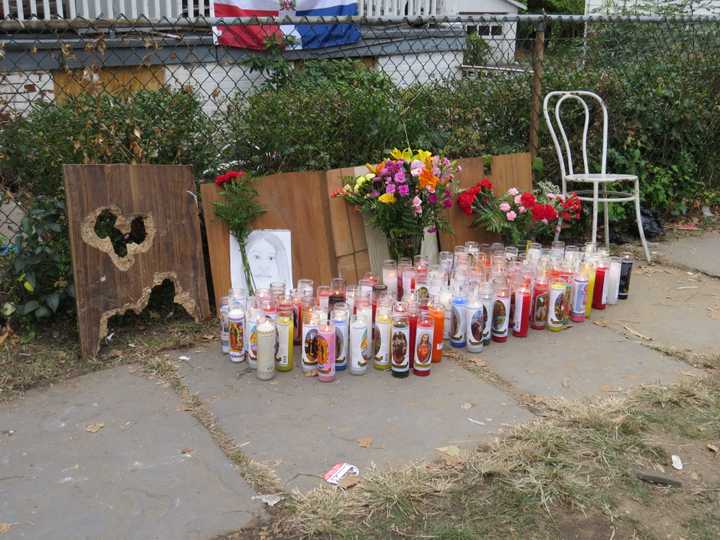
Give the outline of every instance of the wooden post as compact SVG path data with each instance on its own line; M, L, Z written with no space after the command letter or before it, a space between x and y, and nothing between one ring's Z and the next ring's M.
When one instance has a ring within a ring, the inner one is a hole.
M543 63L544 59L545 21L541 21L537 23L533 51L533 70L531 104L531 111L529 141L529 151L533 160L537 155L539 147L539 135L541 111L542 93Z

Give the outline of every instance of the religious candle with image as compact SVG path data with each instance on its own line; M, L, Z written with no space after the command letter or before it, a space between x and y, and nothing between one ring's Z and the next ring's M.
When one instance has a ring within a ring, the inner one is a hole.
M220 335L221 351L224 355L230 353L229 332L228 314L229 310L229 297L223 296L220 302L219 316L220 324Z
M559 276L551 283L549 295L548 317L547 326L550 331L559 332L565 328L564 320L566 293L566 284Z
M255 297L249 297L247 302L246 315L246 327L244 335L245 345L244 343L249 368L254 369L256 368L257 347L257 335L256 333L257 319L263 316L262 310L257 305Z
M352 320L350 327L350 344L349 348L350 360L350 371L352 375L364 375L367 370L367 365L370 359L371 337L371 329L365 316L358 313Z
M277 349L276 354L277 370L283 372L292 371L294 365L293 352L294 354L293 339L293 299L289 296L279 297L276 323L277 331Z
M381 299L377 309L373 334L374 359L373 364L374 368L380 370L386 370L390 368L390 344L392 321L390 314L391 310L392 302L389 298Z
M341 302L335 304L331 316L333 323L335 327L336 337L335 355L336 355L335 367L336 371L341 371L346 369L348 360L349 342L349 312L347 304Z
M318 380L322 382L331 382L335 380L336 343L336 333L334 324L330 321L320 325L318 329Z
M241 362L245 360L245 329L246 317L244 304L240 299L232 298L229 303L227 316L229 343L229 354L231 362Z
M391 347L391 372L393 377L400 378L405 378L409 376L410 362L410 338L408 317L407 312L401 311L396 311L393 315L392 331L390 349Z
M420 376L430 376L433 350L433 336L434 332L433 323L433 319L427 314L421 314L418 319L415 341L415 355L413 367L414 374Z
M301 354L303 372L312 373L317 370L317 359L318 345L317 341L318 333L318 327L319 323L317 314L313 305L303 306Z

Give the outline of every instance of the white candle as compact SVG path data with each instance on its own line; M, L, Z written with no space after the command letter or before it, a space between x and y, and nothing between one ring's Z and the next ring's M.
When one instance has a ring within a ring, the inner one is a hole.
M276 335L275 325L271 320L266 318L256 326L257 338L256 377L261 380L269 380L273 378L275 374L275 357Z

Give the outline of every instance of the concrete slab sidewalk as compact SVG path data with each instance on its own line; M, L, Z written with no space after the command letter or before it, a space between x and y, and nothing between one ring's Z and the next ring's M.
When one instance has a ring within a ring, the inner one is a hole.
M493 344L480 355L498 375L524 392L541 396L551 396L578 399L624 391L642 384L675 382L685 373L694 372L689 366L627 339L620 334L587 321L558 333L531 330L527 338L510 338L505 344Z
M252 371L232 364L212 348L193 352L182 368L185 383L204 400L215 414L220 424L251 457L272 466L289 488L307 489L319 484L324 473L337 462L348 462L365 470L373 463L383 466L404 464L416 459L431 459L435 448L449 445L472 446L496 434L503 425L520 423L532 418L531 414L517 405L512 398L447 359L433 369L431 377L423 378L412 375L406 379L394 379L389 373L372 370L365 376L355 376L343 371L334 383L320 383L317 379L304 377L299 369L291 373L279 373L272 382L258 381ZM362 448L356 439L372 436L370 448Z
M703 275L695 272L660 266L649 266L634 272L631 279L631 293L628 301L622 301L607 310L607 319L613 322L616 329L626 326L652 339L654 343L684 349L691 350L696 353L715 354L720 353L720 280ZM604 315L593 316L597 319L605 317Z
M254 493L214 443L202 426L181 409L179 400L173 391L141 376L130 374L126 366L81 377L48 389L31 392L24 398L0 407L0 521L13 525L3 538L14 539L208 539L218 534L245 526L261 509L250 498Z
M720 277L720 231L714 231L695 236L690 236L659 244L658 251L660 260L670 264L690 269L698 270L712 276Z

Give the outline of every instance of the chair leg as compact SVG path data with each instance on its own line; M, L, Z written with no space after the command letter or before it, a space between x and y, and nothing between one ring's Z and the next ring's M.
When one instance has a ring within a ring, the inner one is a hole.
M649 264L651 262L651 258L650 253L645 236L644 231L642 224L642 220L640 204L640 199L639 182L640 181L636 180L635 185L635 197L634 201L635 205L636 215L641 242L645 253L646 258Z
M608 250L610 249L610 245L609 212L609 203L606 201L604 203L604 227L605 245ZM607 191L606 184L603 184L603 195L605 199L607 199Z
M593 205L592 228L592 241L594 245L596 244L597 226L598 201L598 183L593 183Z

